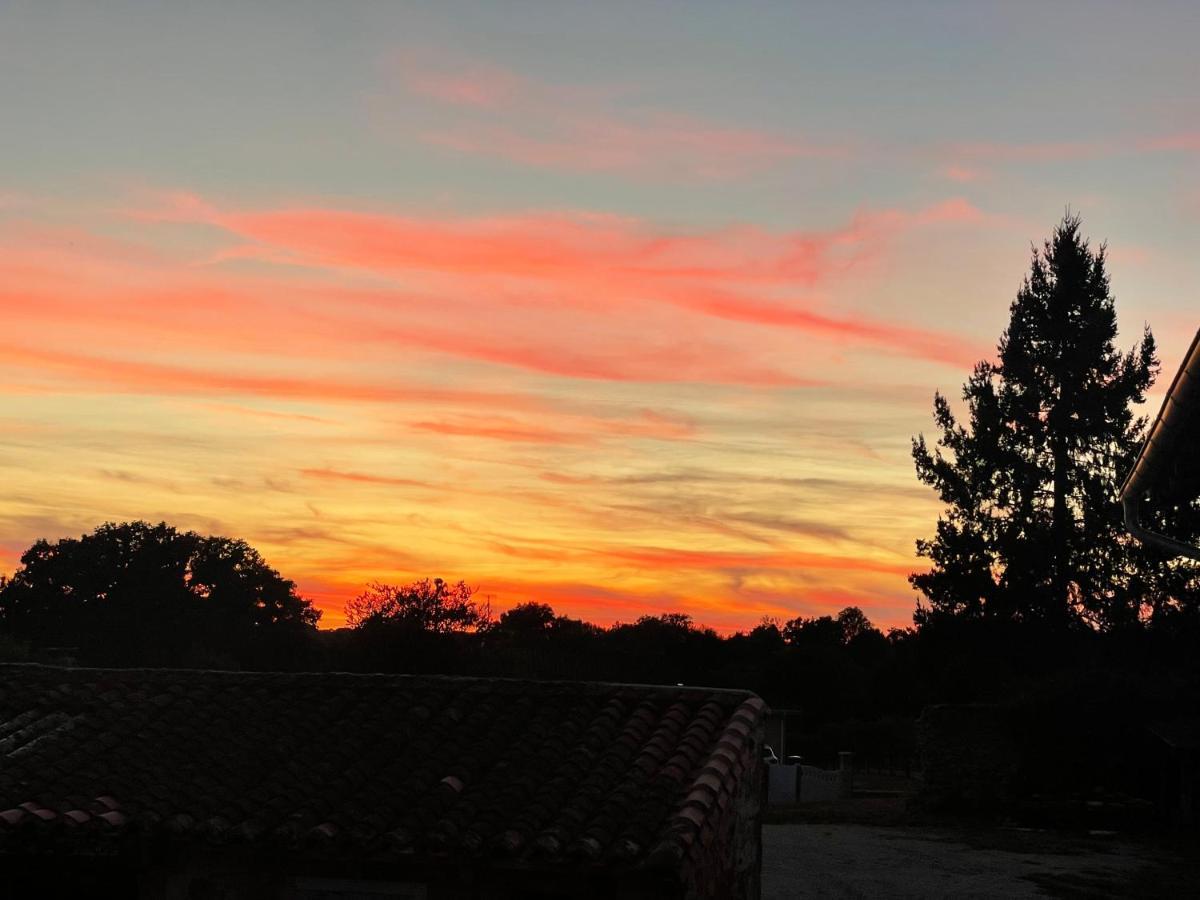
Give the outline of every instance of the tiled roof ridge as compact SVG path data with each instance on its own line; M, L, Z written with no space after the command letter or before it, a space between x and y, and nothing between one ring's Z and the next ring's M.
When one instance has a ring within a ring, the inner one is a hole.
M754 741L757 726L770 710L762 699L752 694L728 716L714 747L704 760L686 795L673 812L666 829L648 855L646 866L653 868L674 869L694 848L704 828L710 827L714 812L724 812L732 801L741 776L758 761L759 750Z
M154 832L221 843L263 840L283 850L378 855L485 855L517 867L541 861L627 867L694 866L754 789L765 703L749 690L462 676L305 672L248 672L194 669L112 669L0 663L0 841L57 840Z
M119 680L134 680L138 677L165 678L171 675L236 679L275 679L280 681L325 680L339 680L384 683L389 682L418 684L424 682L447 685L488 683L518 686L526 684L577 688L584 686L606 689L628 689L658 693L669 696L718 694L750 698L758 696L750 689L708 686L701 684L663 684L598 680L544 679L510 676L464 675L425 673L402 673L305 670L298 671L276 670L244 670L168 667L96 667L28 662L0 662L0 677L9 672L69 673L74 678L101 675Z

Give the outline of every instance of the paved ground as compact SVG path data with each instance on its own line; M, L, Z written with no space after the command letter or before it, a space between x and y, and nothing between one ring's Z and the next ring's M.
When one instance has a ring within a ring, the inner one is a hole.
M1200 896L1200 872L1189 862L1180 863L1176 855L1159 856L1145 844L1112 837L1076 837L998 829L987 830L925 826L802 823L764 825L763 899L772 900L799 897L830 898L971 898Z

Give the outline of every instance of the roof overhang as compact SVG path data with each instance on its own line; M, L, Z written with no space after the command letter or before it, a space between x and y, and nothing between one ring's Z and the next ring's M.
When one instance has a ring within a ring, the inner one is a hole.
M1181 459L1180 454L1188 452L1181 439L1200 419L1200 331L1198 331L1171 385L1134 464L1122 483L1120 494L1127 530L1139 540L1175 555L1200 560L1200 548L1144 528L1140 523L1139 510L1141 499L1153 487L1161 482L1173 463Z

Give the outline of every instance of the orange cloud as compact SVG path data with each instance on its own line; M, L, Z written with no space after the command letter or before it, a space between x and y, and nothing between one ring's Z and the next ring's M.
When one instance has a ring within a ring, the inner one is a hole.
M225 403L206 402L196 404L200 408L217 412L249 417L276 420L320 424L331 424L335 421L326 417L264 409L257 409Z
M71 389L92 392L120 390L163 395L190 394L216 396L243 395L312 402L485 404L508 405L511 397L505 394L434 388L422 385L403 386L375 383L245 374L134 361L0 344L0 365L19 366L71 379Z
M800 552L758 553L648 548L617 549L610 548L596 552L608 559L630 563L650 569L675 569L679 568L727 570L736 569L781 569L785 570L830 569L906 576L914 569L911 563L885 563L858 556L852 557Z
M512 418L481 415L459 417L449 420L412 422L410 428L440 434L484 438L519 443L577 445L595 444L601 436L611 436L665 440L680 440L693 438L697 431L694 423L680 417L642 410L635 419L606 419L575 415L564 418L553 428Z
M412 423L411 428L438 434L491 439L519 443L550 444L581 444L592 443L591 439L584 435L539 427L511 419L478 416L456 421L420 421Z
M308 478L330 481L347 482L359 484L425 488L434 487L428 482L419 480L348 471L340 471L327 468L306 468L299 471L301 475Z
M544 542L523 545L503 544L503 552L509 556L563 563L596 560L606 564L621 563L649 572L687 570L705 570L724 572L738 570L789 571L800 572L813 569L877 574L906 577L914 570L915 562L886 562L860 555L851 556L794 551L776 552L713 551L655 547L575 546Z

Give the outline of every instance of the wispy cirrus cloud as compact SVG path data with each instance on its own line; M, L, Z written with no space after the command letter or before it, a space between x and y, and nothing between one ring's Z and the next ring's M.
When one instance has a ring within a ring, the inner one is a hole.
M529 87L525 80L509 70L497 66L479 65L465 66L452 71L430 70L428 63L422 65L406 64L404 60L397 60L393 65L401 70L401 75L408 90L415 95L451 105L492 109L510 104L528 91Z
M622 118L612 115L571 116L521 131L504 122L476 122L457 124L425 132L422 138L429 144L468 155L498 157L523 166L589 172L611 172L668 178L727 179L743 176L799 158L834 158L839 151L766 131L720 125L677 114L635 113Z
M474 61L454 62L411 53L390 57L383 70L409 97L431 105L430 121L416 128L421 140L433 146L466 155L495 158L526 167L668 179L726 179L742 177L800 160L846 161L883 150L843 141L818 140L777 129L718 122L674 110L650 109L631 88L608 85L571 85L543 83L501 66ZM1042 141L966 140L945 143L933 151L942 161L939 176L956 183L969 185L986 177L990 168L1001 165L1058 163L1140 153L1198 152L1200 135L1186 131L1149 137L1110 136ZM390 100L379 98L374 106L381 117L387 119Z
M322 403L481 405L526 407L534 401L507 393L450 389L421 384L399 384L394 381L337 380L328 378L306 378L280 374L256 374L223 370L215 367L185 366L76 353L4 343L0 345L0 367L21 368L53 382L56 377L65 381L57 387L86 393L125 392L167 396L251 396L277 400ZM304 416L299 421L323 421L318 417Z
M594 442L589 436L541 426L513 419L484 416L473 416L449 420L419 421L411 424L411 428L436 434L485 439L524 444L563 444L580 445Z
M436 420L411 422L410 428L440 434L474 437L518 443L578 445L590 445L611 437L675 441L693 439L699 432L695 423L683 417L669 415L649 410L643 410L630 417L614 418L574 415L560 417L551 424L510 417L487 415L458 416Z
M82 531L109 516L161 516L174 507L192 510L198 528L230 522L331 611L368 578L463 572L486 589L519 584L570 612L609 621L623 610L689 609L732 624L746 620L742 598L766 611L789 590L804 610L839 591L877 592L903 579L900 553L884 539L851 479L833 489L789 475L823 464L843 476L881 461L881 441L863 432L868 413L839 411L847 384L858 385L853 403L891 403L893 386L875 383L870 366L968 365L971 341L938 327L924 329L883 305L840 303L844 291L889 276L899 247L951 229L990 227L992 219L965 200L952 198L910 209L864 209L821 227L666 227L643 218L579 211L480 215L358 209L341 205L235 204L183 192L115 203L121 218L95 221L98 233L0 222L0 312L11 327L0 339L0 385L18 414L48 410L77 425L54 440L56 462L92 475L56 480L48 463L29 463L21 475L48 508L77 509ZM821 520L831 507L854 510L852 528ZM647 465L658 454L685 467L666 474ZM137 428L113 432L111 416L138 417ZM590 601L590 586L604 585L614 599ZM539 586L579 587L558 598ZM31 436L21 452L45 455Z
M781 569L788 570L831 569L905 576L913 570L913 564L908 562L887 562L866 558L861 555L847 556L799 552L762 553L731 551L706 551L660 548L636 548L632 549L608 549L600 552L607 558L650 568L688 568L726 570L742 570Z
M436 147L470 155L491 157L530 167L677 179L724 179L744 176L797 159L841 159L851 152L846 145L819 142L768 128L717 122L681 112L647 108L621 90L603 86L544 84L497 65L468 62L448 65L421 54L401 54L389 59L382 68L412 97L444 108L429 126L418 128L422 140ZM391 101L380 99L374 104L379 116L387 117Z
M1190 131L1143 139L1139 145L1142 149L1153 152L1177 152L1200 153L1200 131Z
M886 348L889 352L966 366L982 352L954 334L822 311L786 295L813 290L876 263L899 233L941 224L985 224L989 217L959 197L911 212L893 209L861 212L845 225L824 231L780 232L745 225L702 232L667 232L635 219L583 213L534 214L502 217L440 218L393 216L314 207L263 211L223 211L193 195L167 195L160 208L139 213L144 218L208 223L224 229L249 246L260 246L263 259L310 266L343 267L390 277L412 272L454 280L439 287L454 296L487 290L489 307L512 297L513 310L536 308L544 318L572 308L609 319L644 313L647 301L705 316ZM523 366L554 374L618 380L661 380L666 369L680 380L695 380L705 368L717 368L716 380L778 385L814 383L809 379L722 354L718 346L694 340L644 354L598 355L579 345L565 358L560 346L538 348L517 334L503 342L485 342L460 331L448 340L427 327L415 337L412 329L374 330L375 339L391 338L497 363Z
M979 141L952 144L944 150L950 156L966 160L1003 162L1016 161L1044 162L1089 159L1107 155L1127 147L1129 143L1114 139L1100 138L1086 141L1074 140L1031 142Z
M322 468L310 468L300 469L302 477L326 481L341 482L362 485L399 487L410 487L426 489L436 486L429 482L415 479L361 472L337 470L326 467Z
M978 181L985 177L985 172L980 167L956 164L943 165L940 171L941 176L956 183L965 184Z
M1175 153L1190 154L1200 152L1200 131L1184 131L1154 135L1132 136L1127 135L1101 136L1086 140L1036 141L967 141L942 145L932 152L944 161L938 171L943 178L962 184L972 183L986 178L992 169L1004 166L1077 162L1119 156L1156 155Z
M892 562L870 558L860 554L851 556L809 552L769 552L685 549L658 547L606 547L566 548L544 543L537 546L510 549L511 554L541 559L566 560L585 558L600 558L610 565L624 565L652 571L660 569L692 569L722 572L750 570L773 570L796 571L828 569L905 576L914 570L914 563L903 561Z
M206 379L212 390L353 399L376 395L396 400L406 392L333 377L322 386L319 379L276 378L262 372L263 364L286 366L286 357L302 348L308 358L338 365L369 359L383 361L400 349L423 357L440 356L561 377L611 381L690 382L800 386L820 381L776 365L712 332L695 331L686 339L633 326L631 298L615 292L607 303L600 283L577 287L593 299L583 306L549 297L531 307L531 291L571 293L581 273L551 251L546 262L529 264L481 249L482 256L456 272L449 237L447 245L424 254L385 258L380 269L370 269L376 258L342 257L335 245L328 254L301 241L286 249L316 267L354 265L394 277L410 272L434 272L439 281L422 294L396 288L355 292L298 281L192 269L168 262L153 266L130 264L65 246L57 252L26 255L18 244L0 255L0 273L17 276L0 286L0 309L44 336L66 335L61 327L39 328L68 320L72 330L107 335L113 346L151 355L166 342L184 336L192 352L240 353L256 359L255 371L239 373L240 366L206 375L206 366L167 366L161 373L149 362L144 381L160 393L167 384L199 394ZM23 358L27 364L42 350L41 367L83 370L93 365L109 379L132 383L138 362L128 354L89 362L77 349L25 346ZM536 228L512 244L513 253L536 252ZM382 253L388 257L392 240L405 241L406 230L388 229ZM555 274L531 280L525 273L542 271L548 263ZM524 280L519 291L502 283L515 278ZM578 333L582 339L563 343L563 333ZM491 323L486 332L478 327L481 320Z

